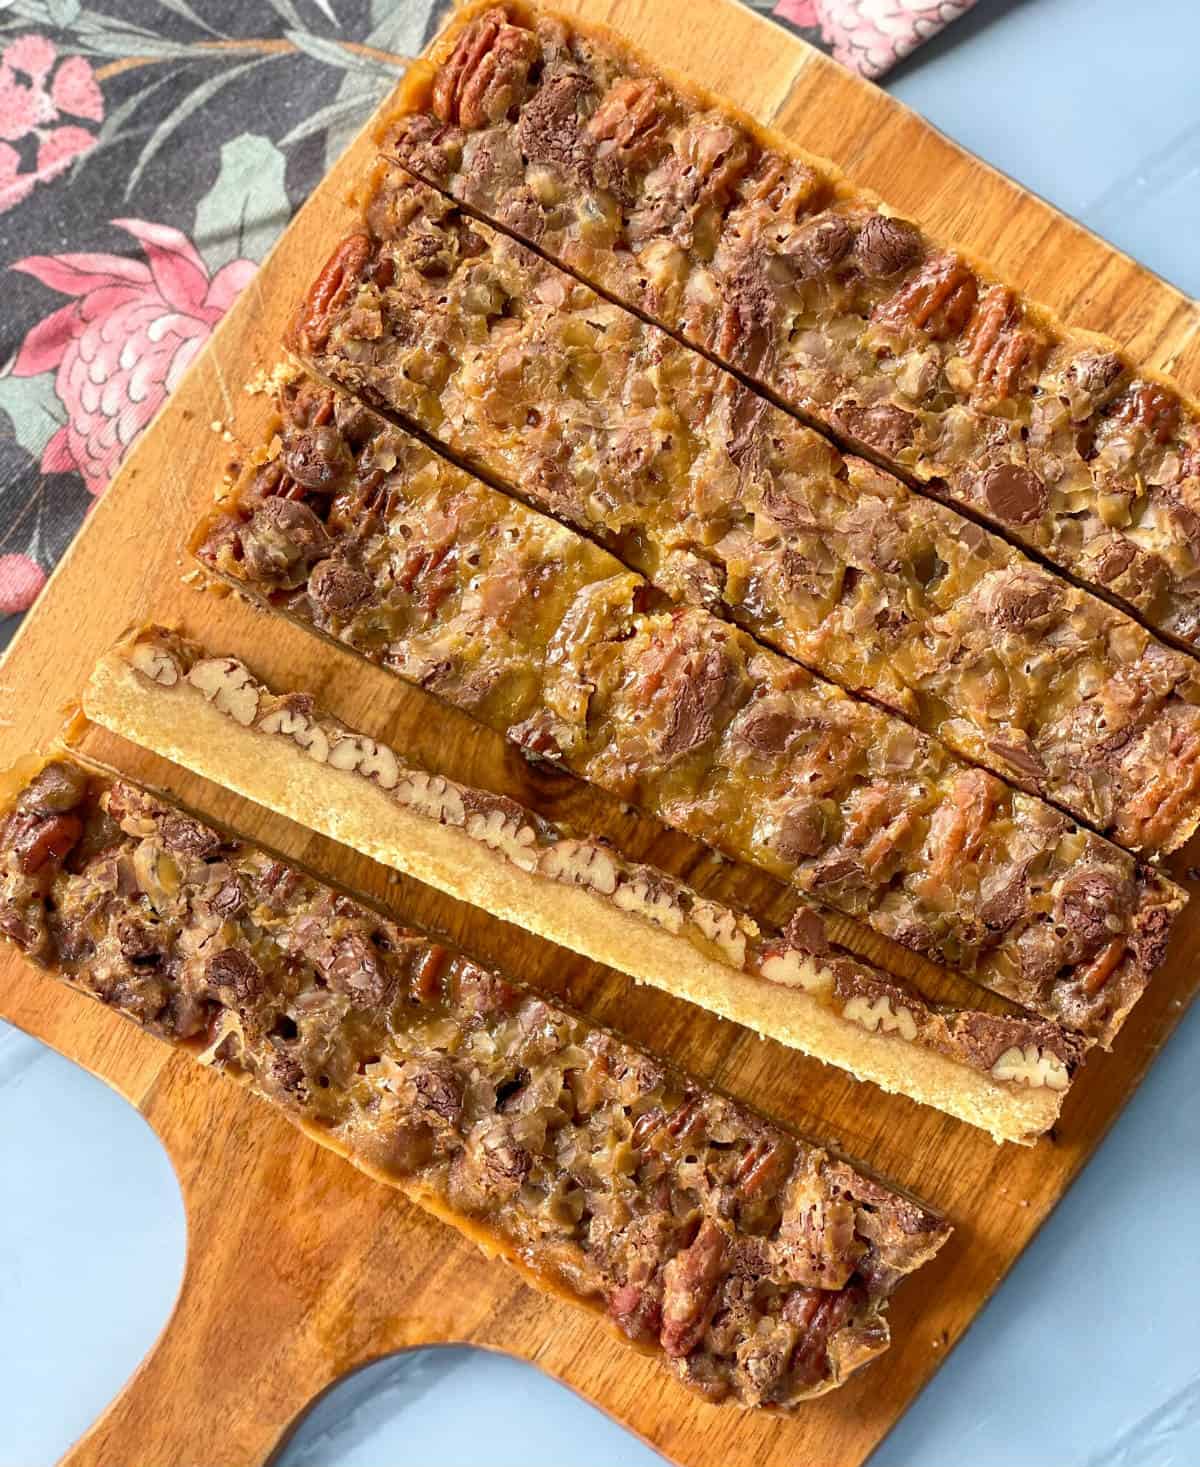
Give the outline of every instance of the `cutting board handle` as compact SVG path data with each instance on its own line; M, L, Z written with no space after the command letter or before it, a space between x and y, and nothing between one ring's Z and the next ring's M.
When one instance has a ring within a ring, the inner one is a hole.
M411 1204L346 1166L244 1091L177 1054L169 1058L136 1102L176 1167L187 1221L187 1258L179 1296L161 1335L118 1397L62 1460L64 1467L264 1467L315 1399L351 1370L396 1350L457 1338L454 1298L449 1290L446 1310L403 1309L413 1292L399 1249L418 1247ZM397 1262L381 1279L379 1261L367 1258L374 1243Z
M266 1312L253 1307L239 1319L232 1308L224 1313L208 1308L194 1274L186 1280L172 1315L160 1336L129 1382L96 1422L62 1457L62 1467L218 1467L264 1467L309 1403L308 1395L294 1396L288 1388L291 1382L276 1379L282 1341L270 1337ZM249 1279L238 1279L235 1271L228 1283L247 1286L247 1298L256 1304ZM228 1378L232 1367L238 1372L236 1387Z

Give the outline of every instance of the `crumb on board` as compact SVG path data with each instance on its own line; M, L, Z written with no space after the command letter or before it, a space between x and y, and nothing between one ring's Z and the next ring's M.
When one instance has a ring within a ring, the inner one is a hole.
M252 396L275 393L299 376L301 370L292 362L278 362L270 369L262 369L246 382L243 389L246 394Z

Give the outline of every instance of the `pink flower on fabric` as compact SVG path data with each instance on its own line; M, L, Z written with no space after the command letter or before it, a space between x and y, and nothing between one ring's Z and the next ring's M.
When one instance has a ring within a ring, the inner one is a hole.
M976 0L814 0L824 38L832 45L834 57L866 77L880 77L932 36L972 8Z
M73 299L40 322L25 338L11 372L16 376L33 376L56 368L56 391L67 412L69 421L52 436L42 456L43 472L80 471L91 494L101 493L139 431L149 422L219 320L258 267L248 259L233 260L211 277L190 239L176 229L135 219L111 221L139 241L145 260L132 260L109 254L83 253L27 257L12 266Z
M85 128L71 123L54 126L63 115L99 124L104 116L104 100L90 63L82 57L68 57L55 69L57 49L49 39L32 33L15 39L0 54L0 213L24 200L35 184L52 180L75 158L95 145L95 136ZM33 166L24 167L21 153L10 145L36 138L36 155L25 160Z
M776 16L802 28L815 28L821 23L817 8L817 0L779 0L772 13Z
M36 180L34 174L21 174L21 159L19 153L6 142L0 142L0 213L20 203L32 190Z
M45 573L29 556L22 554L0 554L0 615L11 615L28 610L47 579Z

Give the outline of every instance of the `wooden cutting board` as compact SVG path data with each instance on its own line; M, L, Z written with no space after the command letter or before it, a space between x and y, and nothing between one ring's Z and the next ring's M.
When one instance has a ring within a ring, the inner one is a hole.
M1115 1053L1090 1060L1053 1137L1032 1150L1000 1149L969 1128L879 1092L446 900L92 730L83 747L379 900L574 1003L776 1115L827 1137L947 1210L958 1231L938 1260L903 1288L891 1315L896 1344L884 1360L791 1419L716 1410L694 1399L662 1368L616 1341L588 1314L539 1295L442 1226L295 1132L269 1108L37 972L7 948L0 957L0 1014L114 1085L152 1124L176 1165L190 1226L187 1265L179 1300L162 1336L122 1395L68 1456L69 1463L129 1467L240 1467L264 1463L311 1401L346 1372L391 1350L452 1340L513 1352L574 1387L680 1464L857 1464L868 1455L969 1324L1113 1121L1199 984L1200 903L1181 922L1169 961L1123 1031ZM129 625L150 618L178 622L213 648L247 658L267 679L314 690L335 714L452 774L519 797L546 813L583 821L713 889L762 910L777 896L770 882L713 859L566 777L531 772L500 740L349 655L235 602L202 595L184 582L186 535L236 451L211 425L229 425L243 444L254 443L267 407L241 389L274 360L285 317L335 238L347 189L372 154L365 134L317 190L104 496L9 652L0 686L0 763L50 741L98 655ZM728 0L559 0L619 27L670 66L688 71L975 252L1079 324L1105 330L1200 392L1200 308L1172 288L952 144L880 91ZM1197 859L1194 849L1172 863L1176 876ZM945 989L966 996L963 980L940 978Z

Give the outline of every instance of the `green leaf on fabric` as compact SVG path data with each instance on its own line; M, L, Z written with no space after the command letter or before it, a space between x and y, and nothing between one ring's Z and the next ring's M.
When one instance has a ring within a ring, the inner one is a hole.
M243 258L261 261L290 218L291 206L285 186L285 159L279 148L267 137L244 133L221 146L220 169L214 185L197 206L194 236L196 245L212 273L232 260Z
M55 391L55 372L50 371L29 377L0 376L0 411L10 420L16 441L35 458L39 460L50 438L67 422L67 414Z
M268 0L271 7L281 19L285 26L296 29L303 29L303 22L297 10L291 0Z
M183 100L157 126L141 152L127 182L126 197L130 198L145 169L178 126L208 102L221 88L272 58L265 55L238 66L217 72L184 96Z
M407 4L397 4L395 0L371 0L372 31L364 38L366 44L378 50L399 56L414 56L421 50L429 17L437 0L413 0ZM331 119L325 147L326 168L333 164L367 120L371 111L386 96L390 85L399 80L403 69L398 69L378 86L363 87L363 79L349 74L343 78L334 105L349 103L346 111ZM361 99L361 112L354 104Z
M386 79L393 79L399 74L398 70L370 56L360 54L339 41L320 37L304 31L288 29L285 33L286 38L302 52L323 63L344 71L357 71L378 75Z
M210 35L223 39L227 38L225 33L215 28L201 17L185 0L157 0L158 4L163 8L186 20L199 29L206 31Z
M363 125L388 88L365 87L360 77L358 84L359 88L308 115L280 140L280 147L288 148L308 137L321 132L328 128L336 130L339 136L345 131L350 137Z
M81 9L80 0L47 0L47 10L51 24L58 27L63 28L70 26L78 19Z

